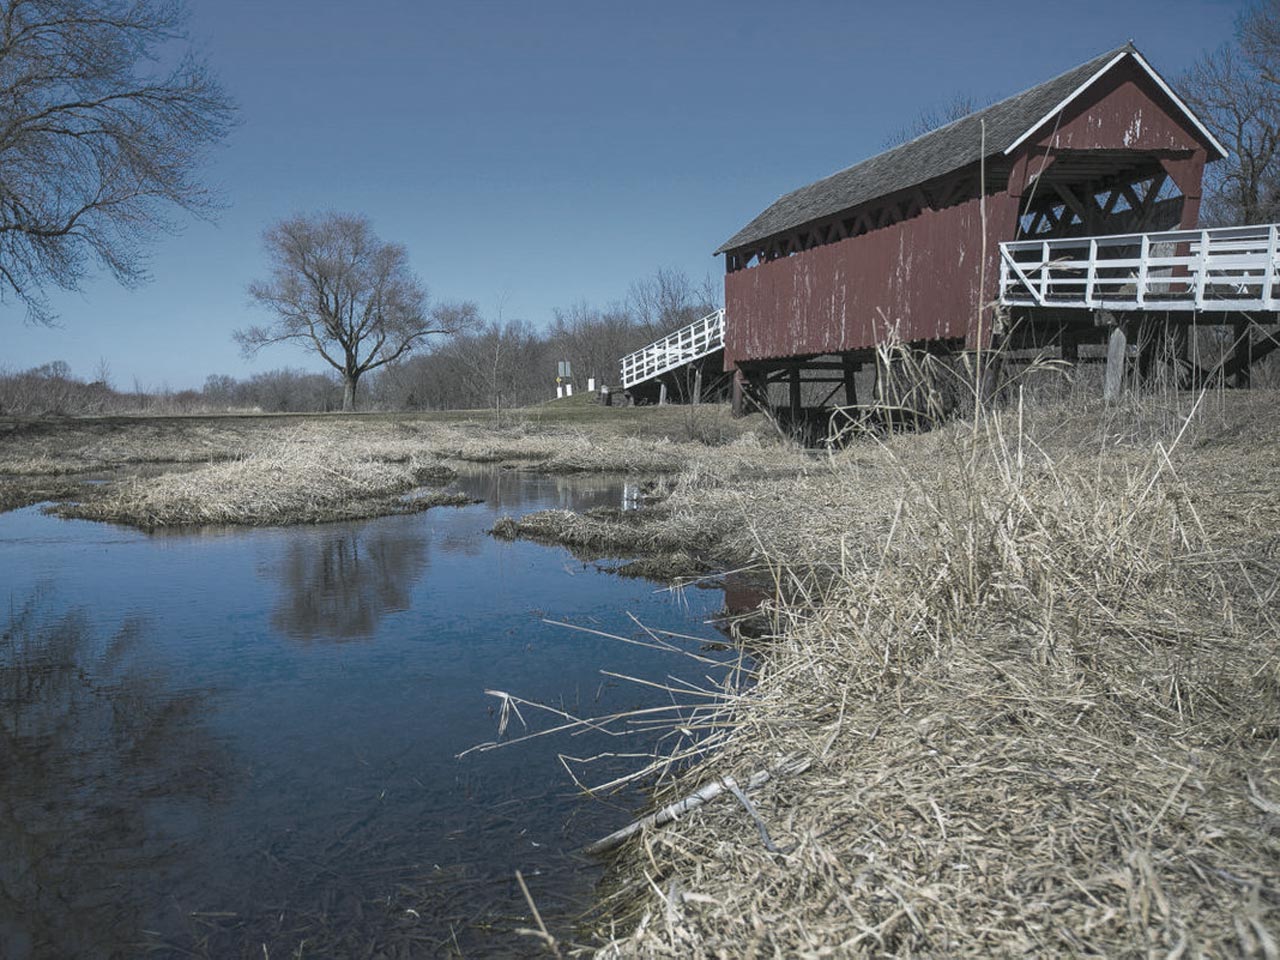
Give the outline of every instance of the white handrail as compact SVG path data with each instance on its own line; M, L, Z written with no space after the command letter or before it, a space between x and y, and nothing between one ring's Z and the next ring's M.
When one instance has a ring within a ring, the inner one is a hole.
M725 310L720 309L620 359L622 385L625 389L707 355L723 347Z
M1280 262L1275 223L1252 226L1017 241L1001 243L1000 301L1004 305L1116 310L1147 309L1178 311L1279 311L1280 301L1274 288Z

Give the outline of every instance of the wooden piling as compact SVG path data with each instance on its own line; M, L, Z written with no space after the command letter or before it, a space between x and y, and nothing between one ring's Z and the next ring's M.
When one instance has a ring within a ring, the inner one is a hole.
M855 376L861 365L853 361L847 356L842 356L842 363L843 377L846 406L857 406L857 393Z
M1234 371L1233 386L1242 389L1249 389L1251 384L1252 340L1249 321L1237 321L1233 327L1233 363Z
M1120 398L1123 389L1127 356L1128 340L1124 325L1120 323L1112 324L1108 345L1104 383L1104 401L1115 402Z

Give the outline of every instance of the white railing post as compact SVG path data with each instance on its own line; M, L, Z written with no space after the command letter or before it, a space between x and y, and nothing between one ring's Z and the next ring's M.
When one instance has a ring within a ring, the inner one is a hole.
M1138 306L1144 306L1148 273L1148 261L1150 248L1149 235L1144 233L1141 237L1139 263L1136 294L1136 301Z
M1096 237L1090 240L1085 289L1085 306L1092 306L1096 276L1098 246Z
M1042 254L1040 274L1040 299L1042 303L1047 299L1048 293L1050 250L1049 242L1047 240L1042 242Z
M1275 279L1278 233L1277 225L1273 223L1268 228L1267 258L1260 293L1260 297L1267 309L1275 309L1275 299L1272 294L1272 286Z
M1202 310L1204 303L1204 293L1206 284L1208 268L1209 242L1209 230L1201 230L1200 235L1200 249L1196 264L1197 275L1194 290L1194 305L1196 310Z

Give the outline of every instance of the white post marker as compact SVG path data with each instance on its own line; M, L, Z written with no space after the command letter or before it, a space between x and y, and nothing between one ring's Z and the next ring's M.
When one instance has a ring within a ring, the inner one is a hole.
M573 388L572 383L565 383L565 393L566 397L572 397L573 393Z
M564 387L561 385L557 385L556 392L557 399L563 398L564 394Z
M588 386L587 388L589 392L594 393L596 390L596 381L594 377L588 377Z

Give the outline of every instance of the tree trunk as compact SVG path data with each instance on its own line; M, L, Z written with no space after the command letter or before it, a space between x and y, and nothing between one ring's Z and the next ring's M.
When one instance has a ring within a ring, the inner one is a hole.
M355 399L358 376L347 373L344 378L343 404L342 408L344 412L351 412L355 410Z

